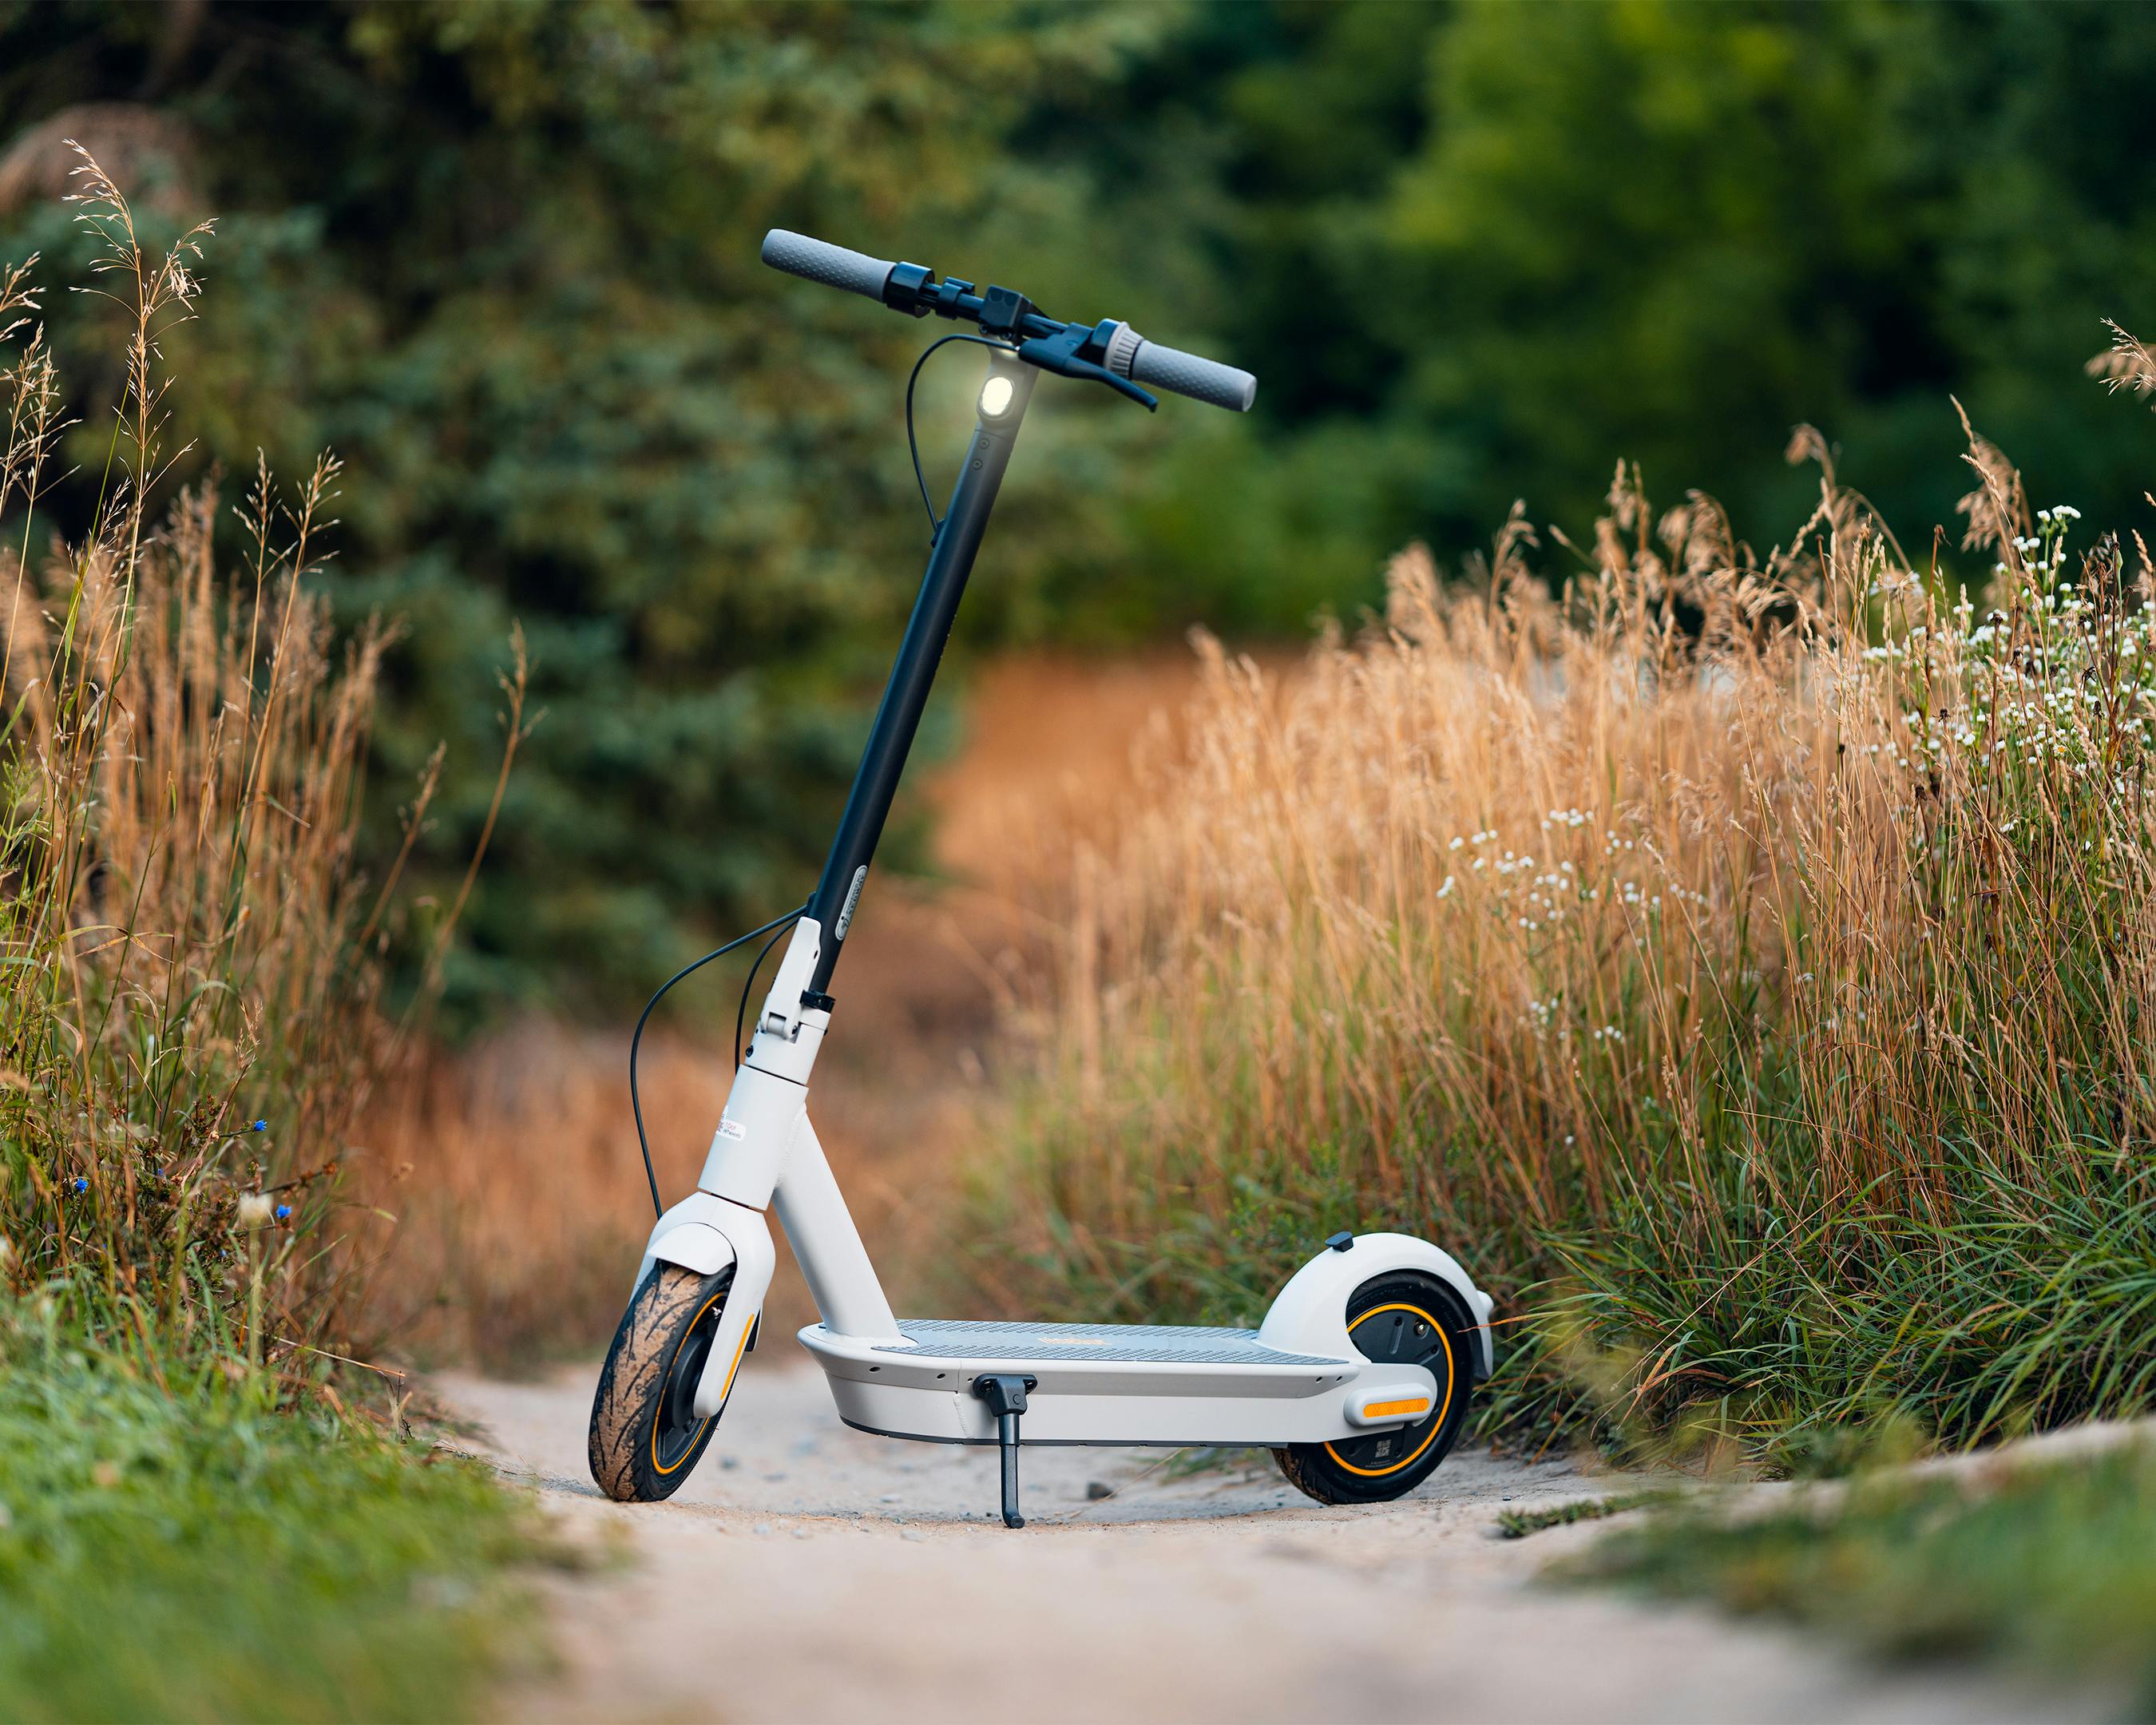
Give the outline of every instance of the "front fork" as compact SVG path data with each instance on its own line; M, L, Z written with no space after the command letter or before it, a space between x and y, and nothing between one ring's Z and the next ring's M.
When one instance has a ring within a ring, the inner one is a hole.
M656 1260L710 1276L732 1264L734 1276L694 1402L696 1416L708 1419L723 1407L752 1325L763 1307L775 1266L775 1250L766 1213L774 1203L825 1323L834 1333L881 1341L898 1339L896 1323L807 1115L807 1084L829 1014L801 1004L820 948L820 929L805 916L796 927L744 1062L738 1069L696 1191L667 1211L654 1227L637 1276L638 1286Z
M701 1276L715 1275L732 1266L733 1276L695 1398L694 1411L700 1420L715 1414L725 1403L754 1322L763 1304L775 1267L775 1247L763 1213L699 1190L670 1209L655 1225L638 1273L638 1286L657 1261L675 1265Z

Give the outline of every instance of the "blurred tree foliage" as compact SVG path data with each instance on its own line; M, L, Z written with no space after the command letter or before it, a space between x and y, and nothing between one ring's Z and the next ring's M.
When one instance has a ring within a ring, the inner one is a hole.
M330 445L344 455L341 598L408 619L374 801L389 846L396 808L440 737L454 765L428 850L446 875L483 819L498 742L494 675L512 617L528 631L542 717L513 783L453 988L495 1002L542 988L621 994L672 968L692 928L772 914L805 889L852 764L865 706L903 615L927 537L900 428L899 396L920 329L764 270L757 242L773 224L957 263L1019 254L975 236L988 210L1075 254L1086 214L1076 193L1012 157L1000 142L1046 88L1110 78L1159 34L1147 17L1076 12L581 2L449 6L28 5L9 10L0 47L0 112L42 119L16 146L49 157L42 191L59 188L64 136L144 141L85 103L125 101L171 121L167 151L134 149L149 202L168 219L218 210L204 320L168 341L177 422L243 477L259 443L286 472ZM1001 527L983 622L1024 612L1048 554L1099 562L1114 542L1052 492L1111 496L1115 462L1048 434ZM49 197L10 213L6 253L44 252L46 280L83 280L85 247ZM59 343L88 364L95 300L53 301ZM957 395L929 403L927 450L947 486ZM90 475L101 470L105 427L94 398L72 453ZM1098 279L1098 267L1014 280Z
M777 908L808 883L926 542L896 414L903 368L930 331L763 271L756 244L775 224L1024 287L1065 316L1112 316L1260 372L1260 410L1242 422L1174 401L1157 418L1066 389L1032 424L965 620L970 640L1123 639L1201 619L1235 632L1282 631L1375 598L1383 554L1414 534L1458 551L1525 495L1540 518L1582 519L1620 453L1642 459L1650 486L1714 489L1754 537L1790 526L1807 483L1778 459L1792 422L1820 424L1876 501L1919 533L1958 493L1949 388L2025 467L2041 495L2128 520L2145 481L2123 411L2076 377L2107 313L2132 325L2156 275L2156 12L2134 4L1404 3L794 5L474 0L453 7L0 0L0 256L42 249L48 280L79 280L83 249L56 203L63 135L113 151L162 218L221 211L204 320L169 344L198 461L245 472L259 443L287 471L328 444L346 456L343 598L409 619L375 800L384 831L437 737L455 764L428 852L450 870L483 814L495 742L493 675L512 617L530 633L546 716L515 784L454 985L467 1000L619 999L706 932ZM923 385L924 451L940 491L964 424L970 360L942 355ZM94 472L113 379L95 379L74 455ZM59 345L84 353L94 300L53 302Z

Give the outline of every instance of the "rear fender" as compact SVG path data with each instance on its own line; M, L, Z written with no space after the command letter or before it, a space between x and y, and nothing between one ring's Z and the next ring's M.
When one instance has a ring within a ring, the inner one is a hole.
M1489 1322L1493 1303L1450 1255L1424 1240L1396 1233L1358 1235L1346 1250L1325 1249L1304 1265L1281 1290L1267 1312L1258 1334L1260 1343L1287 1352L1350 1358L1357 1353L1347 1331L1347 1306L1356 1288L1388 1272L1411 1271L1434 1276L1457 1293L1473 1324L1472 1376L1477 1380L1489 1377L1495 1363Z

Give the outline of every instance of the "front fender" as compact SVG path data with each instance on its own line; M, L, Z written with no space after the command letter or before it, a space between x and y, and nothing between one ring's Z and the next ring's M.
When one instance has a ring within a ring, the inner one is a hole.
M1490 1376L1495 1363L1489 1321L1494 1301L1480 1291L1455 1258L1424 1240L1397 1233L1358 1235L1346 1250L1324 1249L1303 1266L1279 1292L1258 1332L1260 1344L1288 1352L1352 1358L1356 1351L1347 1331L1347 1303L1358 1286L1392 1271L1414 1271L1435 1276L1458 1294L1474 1325L1473 1377L1478 1381Z
M706 1223L689 1222L675 1227L651 1243L649 1255L654 1259L687 1269L701 1275L710 1276L735 1260L734 1245L716 1228Z
M736 1207L713 1194L698 1190L673 1206L654 1224L632 1286L639 1288L657 1260L676 1265L701 1275L712 1275L736 1260L736 1250L725 1229L726 1213Z
M726 1302L695 1397L694 1411L699 1418L711 1418L721 1409L767 1295L775 1266L775 1249L765 1216L760 1212L700 1189L670 1209L654 1226L637 1276L639 1287L656 1262L672 1264L706 1276L732 1266L734 1272Z

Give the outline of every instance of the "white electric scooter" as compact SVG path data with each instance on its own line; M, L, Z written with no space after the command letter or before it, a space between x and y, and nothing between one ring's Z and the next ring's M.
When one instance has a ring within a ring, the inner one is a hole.
M1019 1527L1015 1457L1019 1443L1269 1447L1291 1483L1325 1503L1385 1502L1416 1486L1448 1452L1465 1425L1471 1387L1491 1370L1491 1301L1445 1251L1404 1234L1335 1235L1287 1281L1257 1330L895 1318L806 1112L808 1085L834 1003L829 987L1015 437L1041 372L1101 383L1153 408L1147 385L1243 412L1256 386L1250 374L1144 341L1122 322L1065 326L1008 289L987 288L774 229L762 248L766 264L909 312L978 323L981 335L946 336L990 349L974 434L817 891L792 922L792 932L694 1193L659 1217L598 1385L588 1440L593 1477L613 1498L650 1502L672 1495L707 1448L756 1331L776 1260L767 1214L774 1206L823 1318L798 1334L826 1373L839 1414L850 1426L894 1438L1001 1446L1003 1519Z

